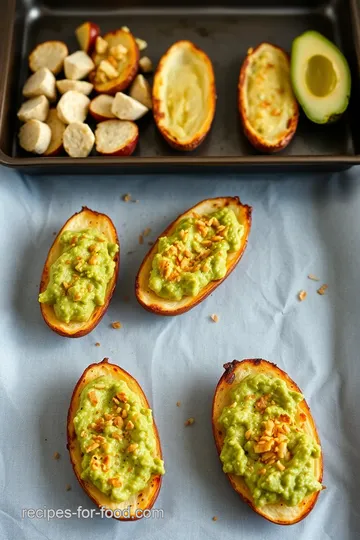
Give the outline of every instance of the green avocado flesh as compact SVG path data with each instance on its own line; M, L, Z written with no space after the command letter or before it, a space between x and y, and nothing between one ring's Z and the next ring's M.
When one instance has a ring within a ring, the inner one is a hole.
M108 242L107 238L96 229L87 229L76 232L68 230L63 233L60 238L61 253L57 260L51 265L49 282L46 290L39 295L39 302L52 305L57 319L67 323L72 321L85 322L90 318L95 308L105 304L107 286L115 271L114 257L119 250L118 244Z
M81 465L82 469L81 477L89 481L112 500L118 502L126 501L134 494L138 493L147 487L153 475L165 474L163 461L158 457L151 409L143 407L137 394L130 390L126 382L102 376L87 384L81 393L80 404L74 420L74 425L77 437L83 456Z
M313 122L321 124L332 122L338 119L348 106L351 88L351 76L348 64L342 53L332 42L316 31L308 31L293 40L291 58L291 79L294 92L307 117Z
M322 489L321 483L314 477L314 459L320 457L321 452L320 445L301 427L305 420L298 406L303 399L302 394L290 390L284 380L260 374L246 376L231 392L232 404L223 408L219 421L225 431L225 438L220 457L225 473L242 476L253 497L256 506L260 507L266 504L282 503L288 506L298 505L305 497Z
M243 224L239 223L234 211L226 207L213 213L201 216L196 215L187 217L181 220L173 233L169 236L161 237L158 243L158 251L153 260L151 272L149 278L149 288L162 298L179 301L185 296L197 296L210 281L222 279L226 275L228 254L239 250L245 229Z

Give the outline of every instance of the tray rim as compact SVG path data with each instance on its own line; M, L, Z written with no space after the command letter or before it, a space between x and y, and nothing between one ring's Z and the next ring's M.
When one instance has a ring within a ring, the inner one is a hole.
M235 167L241 165L248 166L252 165L261 166L268 165L293 167L297 165L316 166L351 166L360 164L360 154L308 155L289 155L283 156L279 154L266 155L262 154L231 156L191 156L191 153L179 153L179 155L165 156L143 156L113 157L96 155L83 158L72 158L68 156L45 157L41 156L17 157L9 155L0 149L0 165L17 169L38 168L43 169L47 167L60 166L60 170L78 169L87 166L99 167L109 165L113 168L115 166L132 167L137 171L144 166L164 167L164 172L167 172L166 166L187 167L197 169L212 166ZM16 17L16 0L7 0L0 8L0 16L3 16L4 24L4 31L2 35L0 50L0 65L4 75L0 87L0 130L3 130L3 116L5 104L5 90L8 84L9 75L10 55L5 45L13 42ZM357 62L360 71L360 16L357 0L349 0L352 32L354 33L354 45Z

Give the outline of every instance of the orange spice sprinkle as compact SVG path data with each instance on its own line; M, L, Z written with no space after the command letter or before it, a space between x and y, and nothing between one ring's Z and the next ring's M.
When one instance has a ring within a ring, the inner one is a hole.
M324 295L327 289L328 289L328 285L327 284L323 284L317 291L318 294L320 295Z
M299 301L303 301L306 298L307 294L305 290L301 290L298 294L298 297Z
M120 329L122 326L120 322L118 321L114 321L116 322L111 323L112 328L116 329Z

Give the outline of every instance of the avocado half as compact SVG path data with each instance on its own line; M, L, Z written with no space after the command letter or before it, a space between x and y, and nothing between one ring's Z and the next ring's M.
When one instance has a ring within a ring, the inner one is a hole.
M321 34L315 31L307 31L293 40L291 56L291 80L294 92L307 117L312 121L319 124L323 124L336 121L347 108L350 96L351 86L351 75L347 61L339 49L330 41Z

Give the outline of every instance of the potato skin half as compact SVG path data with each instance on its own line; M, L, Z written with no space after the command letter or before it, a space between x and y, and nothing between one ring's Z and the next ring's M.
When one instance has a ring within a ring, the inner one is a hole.
M128 43L128 51L130 48L130 58L127 66L123 73L114 79L103 83L97 82L95 80L95 76L98 66L96 66L95 70L90 74L89 79L94 85L94 90L99 94L106 94L113 95L126 89L133 81L138 71L140 53L134 37L131 33L120 29L109 32L102 36L105 41L110 37L120 33L126 36ZM92 59L94 60L96 53L93 53Z
M83 337L92 331L98 324L106 312L114 291L118 277L120 258L120 246L115 226L109 217L83 206L81 211L71 216L58 233L48 253L44 266L40 282L39 293L45 292L49 281L51 264L58 258L60 251L59 242L61 234L67 230L76 231L91 227L96 227L107 236L108 240L119 245L119 250L114 259L115 265L114 273L107 287L107 293L104 305L96 307L88 322L79 323L75 322L65 323L57 319L52 306L44 303L40 303L41 313L45 322L53 331L62 336L74 338Z
M224 435L222 428L218 421L223 407L230 404L229 396L233 384L237 384L246 376L250 374L262 373L282 379L290 389L302 393L294 381L282 370L275 364L262 359L248 359L240 361L234 360L223 365L225 370L216 387L212 408L212 426L215 443L219 456L223 447ZM250 491L241 476L226 474L233 488L254 511L269 521L281 525L291 525L297 523L305 518L315 506L320 492L316 492L303 500L298 506L292 507L280 504L266 505L260 508L256 507ZM317 443L321 445L313 417L305 399L299 405L301 412L306 415L306 431L313 436ZM318 481L322 482L323 470L323 458L322 454L316 461L316 476Z
M73 421L79 406L81 393L84 387L91 381L101 376L110 376L116 379L125 381L131 389L140 397L143 407L150 408L148 401L139 383L127 372L118 366L114 364L109 363L107 358L100 362L92 364L87 367L81 376L75 387L71 399L67 419L67 446L69 453L72 466L75 474L80 485L93 502L100 508L104 505L112 510L119 508L127 508L129 505L132 509L129 517L122 517L111 516L118 521L136 521L143 517L135 514L135 509L147 510L151 509L156 501L161 487L162 479L162 475L157 475L152 478L148 486L139 495L133 495L131 499L122 503L115 503L91 483L81 478L81 455L80 446L77 439ZM157 445L157 457L162 458L162 453L158 431L154 419L153 421L153 428Z
M141 265L135 281L135 292L138 302L147 310L157 315L170 316L179 315L188 311L200 303L222 283L230 274L234 269L240 260L246 248L251 227L252 217L252 207L247 205L243 205L238 197L219 197L202 201L179 216L168 226L158 238L145 257ZM245 228L241 246L238 252L232 253L228 255L227 264L227 271L225 276L218 280L210 282L207 286L203 288L199 295L195 297L185 297L179 302L166 300L158 296L148 288L148 278L151 270L153 258L157 252L159 238L171 234L180 220L195 212L201 215L213 212L224 207L228 207L234 211L238 218L241 217Z
M293 96L293 101L294 113L289 119L286 133L275 143L268 141L257 133L251 125L247 117L246 96L246 82L248 74L247 72L254 55L256 55L261 47L266 46L270 47L276 50L285 57L290 67L290 60L289 56L284 50L277 46L269 43L263 42L248 53L241 67L238 82L238 108L243 129L245 135L253 147L263 153L275 153L284 149L290 142L294 136L297 128L299 117L299 108L295 96ZM290 70L289 75L290 78Z
M152 94L153 114L155 122L159 131L168 144L174 149L180 151L191 151L197 148L203 141L209 132L214 118L216 106L216 91L215 78L212 63L210 59L204 51L191 42L185 40L181 40L172 45L161 58L154 75L154 82ZM208 74L210 82L210 88L209 97L207 105L208 113L208 117L200 130L194 135L192 139L186 142L180 141L167 127L164 122L165 116L162 110L163 101L159 97L160 88L164 83L162 75L164 71L165 66L171 55L177 47L187 47L191 50L192 54L201 57Z

